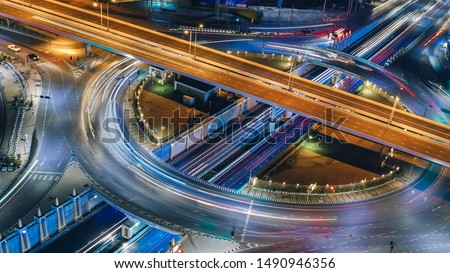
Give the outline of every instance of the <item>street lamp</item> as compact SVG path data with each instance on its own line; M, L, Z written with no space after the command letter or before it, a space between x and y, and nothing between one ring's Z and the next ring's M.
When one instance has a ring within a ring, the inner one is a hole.
M432 105L428 105L424 112L423 116L424 118L426 114L428 110L428 109L432 108Z
M295 61L293 61L289 63L290 65L290 69L288 81L288 90L291 91L292 91L293 86L294 82L294 79L292 73L293 75L292 71L293 73L293 67L295 63ZM290 61L292 58L290 57L289 56ZM296 59L298 59L298 54L297 57Z
M264 37L263 37L259 35L257 35L257 38L261 40L262 42L262 55L264 59L265 53L265 42Z
M103 26L103 14L102 3L100 3L100 12L101 26ZM98 2L94 2L93 5L95 7L99 6L98 5Z
M394 105L393 103L393 108L389 119L388 122L388 127L391 124L394 114L396 107L396 106L400 99L398 94L395 98Z
M308 192L306 202L308 202L310 193L313 192L317 185L317 181L316 183L312 184L311 183L307 190L307 194Z
M294 63L292 62L293 63L289 63L290 67L289 75L288 80L288 90L291 91L292 91L293 82L292 73ZM292 79L292 84L291 82Z
M192 29L190 30L186 30L185 29L184 34L188 34L189 32L189 55L191 55L192 41L192 34L193 30ZM194 60L196 55L197 41L197 31L194 31L194 45L193 54L193 58ZM201 28L201 30L204 26L203 24L199 24L199 28Z
M197 32L195 32L194 43L194 58L195 60L197 45ZM203 29L204 27L204 25L200 23L199 26L200 29Z
M191 55L192 39L192 31L190 30L186 30L185 29L184 34L188 34L189 32L189 55Z
M117 1L116 0L109 0L107 1L106 2L106 17L107 21L106 26L107 24L107 29L109 32L109 3L112 1L113 3ZM103 10L102 5L104 3L100 2L100 3L97 1L92 4L94 5L92 6L97 7L99 3L100 5L100 12L101 22L101 26L103 26Z

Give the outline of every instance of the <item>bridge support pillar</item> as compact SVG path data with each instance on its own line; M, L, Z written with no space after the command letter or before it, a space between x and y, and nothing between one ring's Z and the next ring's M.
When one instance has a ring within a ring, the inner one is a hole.
M332 77L331 82L333 85L337 83L342 73L342 71L336 70L335 71Z
M85 52L86 56L89 56L91 53L91 45L89 44L85 44Z
M60 205L59 202L58 198L56 198L55 203L56 204L52 206L53 208L56 212L57 216L57 226L58 232L66 226L66 222L64 210L63 206Z
M16 228L16 232L17 232L20 239L20 249L22 253L26 252L27 251L31 248L27 227L24 227L21 220L19 220L18 225Z
M380 156L383 156L384 155L384 151L386 146L383 144L381 147L379 154L380 152Z
M275 119L276 117L275 116L277 108L278 107L271 107L270 119Z
M270 119L270 122L268 124L268 130L269 134L272 134L275 130L276 126L276 122L272 119Z
M6 18L6 21L7 27L10 27L11 22L10 19Z
M122 224L122 236L127 239L130 239L139 231L146 225L140 221L136 220L132 218L130 220L130 218Z
M275 131L277 119L276 121L276 115L275 117L277 107L271 107L271 111L268 126L268 130L269 134L271 134Z
M94 207L96 203L95 202L99 203L98 202L100 201L96 200L98 197L99 196L95 195L93 196L92 197L88 199L87 204L87 211L88 213L91 212L93 205ZM93 204L94 202L94 206Z
M70 199L72 200L73 204L73 211L74 219L75 221L81 217L82 216L81 201L79 195L78 197L75 189L74 187L72 195L70 195Z
M40 208L38 208L37 214L34 218L36 222L37 220L39 227L39 234L40 242L42 242L48 238L49 237L48 226L46 217L42 215Z

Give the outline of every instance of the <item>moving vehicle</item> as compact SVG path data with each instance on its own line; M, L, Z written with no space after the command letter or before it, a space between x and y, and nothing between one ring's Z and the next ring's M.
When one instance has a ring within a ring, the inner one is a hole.
M38 61L39 59L40 58L36 55L32 53L30 53L29 55L28 53L28 58L34 61Z
M12 50L13 51L17 52L21 50L20 47L17 46L13 44L9 45L8 44L8 49Z

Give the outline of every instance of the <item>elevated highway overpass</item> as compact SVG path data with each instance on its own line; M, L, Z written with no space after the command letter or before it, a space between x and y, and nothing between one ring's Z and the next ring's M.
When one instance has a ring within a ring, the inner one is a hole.
M109 29L92 22L100 22L98 14L78 9L73 9L69 6L59 5L52 1L41 3L48 6L40 8L33 3L33 8L6 1L0 1L1 8L0 16L19 21L110 50L123 55L132 56L142 61L171 69L181 74L189 75L231 91L316 119L325 124L435 162L450 167L449 150L450 131L448 126L402 111L396 111L392 118L393 108L295 76L290 79L289 74L198 45L195 46L196 57L192 55L189 42L111 18ZM297 95L291 91L301 94Z

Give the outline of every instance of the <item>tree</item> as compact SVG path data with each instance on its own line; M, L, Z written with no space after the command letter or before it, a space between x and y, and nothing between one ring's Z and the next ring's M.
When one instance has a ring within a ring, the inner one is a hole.
M18 158L15 160L14 161L14 167L16 168L20 168L22 163L22 160L20 158L20 154L18 154Z

